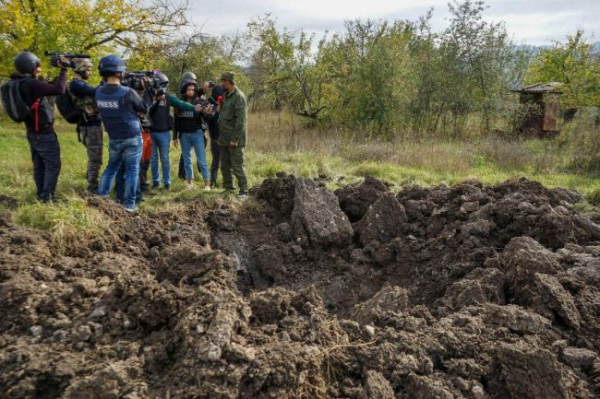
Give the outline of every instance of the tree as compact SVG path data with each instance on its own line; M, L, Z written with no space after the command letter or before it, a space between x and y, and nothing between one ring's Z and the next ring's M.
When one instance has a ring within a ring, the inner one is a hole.
M188 7L188 1L166 0L25 0L0 0L0 18L3 22L0 28L0 51L4 56L0 62L0 74L7 75L12 71L12 58L25 48L41 56L45 50L53 50L79 52L86 52L96 57L119 48L121 52L135 48L141 39L148 40L153 37L165 38L173 35L183 26L189 24L184 14Z
M593 45L586 42L583 30L578 30L575 34L567 37L566 43L556 42L552 48L541 50L527 72L525 83L530 84L541 82L561 82L565 84L561 89L564 93L561 99L562 107L567 110L575 110L584 106L593 106L600 107L600 61L597 54L593 52Z

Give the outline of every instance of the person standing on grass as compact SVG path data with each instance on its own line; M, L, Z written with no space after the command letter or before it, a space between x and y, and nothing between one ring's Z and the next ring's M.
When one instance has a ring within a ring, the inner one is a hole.
M126 211L133 212L137 210L136 203L136 194L140 162L142 151L142 145L140 116L142 116L147 112L147 108L142 100L135 90L121 85L126 66L122 59L114 55L110 55L100 59L99 68L101 76L106 80L106 84L99 88L96 92L95 97L102 121L109 137L109 161L99 183L98 194L105 197L109 195L113 180L121 164L125 163L125 186L123 198L123 205Z
M244 149L246 145L247 135L247 102L244 93L236 87L234 74L230 72L224 72L221 77L222 85L225 91L224 101L220 109L219 127L220 133L218 141L220 148L224 193L235 191L232 173L237 179L239 190L238 198L245 199L248 197L248 189L247 180L244 168Z
M86 178L88 182L87 190L93 193L97 193L99 176L102 163L103 147L103 133L98 109L95 100L95 95L96 87L88 85L85 81L90 78L92 71L92 64L89 59L81 58L73 58L74 74L73 80L70 82L69 89L76 99L76 104L83 112L82 118L77 124L77 130L79 141L83 143L87 150L88 160Z
M175 110L175 125L173 139L174 147L178 146L178 138L181 143L181 148L184 165L186 183L189 190L194 188L193 181L192 148L195 152L198 166L204 180L204 191L210 191L210 177L206 160L204 141L204 135L202 127L204 124L202 114L192 111L183 111ZM192 104L199 104L198 89L197 84L191 80L184 80L181 85L180 94L183 101Z
M202 107L200 104L195 106L180 100L175 96L166 92L169 82L168 77L160 73L154 76L156 93L155 100L150 109L149 114L152 123L151 128L151 134L153 147L151 160L152 184L152 188L158 188L160 184L159 165L159 155L162 168L163 188L170 191L171 185L170 164L169 155L171 138L170 131L173 127L173 119L170 114L170 108L172 107L180 111L200 112Z
M207 94L210 92L209 100L212 105L213 103L212 113L206 116L208 126L210 145L210 149L212 157L210 171L211 181L211 185L214 189L218 187L217 181L220 162L220 150L218 141L219 137L219 126L220 108L224 98L224 88L220 85L215 85L214 82L208 81L203 83L203 87Z
M143 194L148 191L147 177L152 153L152 143L150 133L150 129L151 123L147 114L140 115L140 119L142 130L142 154L140 163L139 178L139 183L136 192L136 205L143 201ZM139 84L132 87L142 99L145 105L149 109L153 102L152 96L146 88L149 86L149 80L146 76L139 80ZM125 187L125 164L122 163L115 178L115 188L116 199L119 203L123 203ZM128 85L131 87L131 83Z
M20 95L25 103L32 111L31 115L24 121L26 126L27 138L30 148L33 164L33 174L37 190L36 195L39 200L45 203L50 201L54 198L61 167L59 142L53 126L54 118L54 109L46 97L62 95L66 89L67 68L70 64L69 60L61 56L59 60L60 72L55 84L45 83L37 79L42 74L41 62L36 55L25 50L14 59L14 65L16 72L11 75L11 79L19 80Z

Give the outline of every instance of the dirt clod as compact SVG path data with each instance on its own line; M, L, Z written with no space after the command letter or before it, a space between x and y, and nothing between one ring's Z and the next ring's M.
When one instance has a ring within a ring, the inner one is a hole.
M67 248L56 248L48 234L15 225L6 212L0 217L0 397L53 399L108 398L149 399L233 398L470 399L530 398L585 399L600 397L600 226L574 210L583 197L564 189L550 190L525 178L490 187L472 180L453 187L405 187L395 195L387 184L372 178L332 193L322 183L281 174L252 191L261 212L244 212L223 204L192 202L184 213L160 212L131 217L110 202L90 196L87 201L110 221L111 230L89 241L83 236Z

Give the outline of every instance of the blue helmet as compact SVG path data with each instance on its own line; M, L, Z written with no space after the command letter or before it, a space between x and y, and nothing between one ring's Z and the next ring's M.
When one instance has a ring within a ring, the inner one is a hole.
M117 56L112 54L102 58L99 63L98 68L100 73L107 72L125 72L126 66L124 60Z

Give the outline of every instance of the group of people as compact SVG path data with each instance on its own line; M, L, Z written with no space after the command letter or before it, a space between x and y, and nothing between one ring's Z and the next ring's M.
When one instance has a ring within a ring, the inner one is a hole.
M100 60L98 67L103 83L95 88L86 82L92 76L92 63L88 58L59 59L60 74L52 84L37 79L42 73L40 60L34 53L24 51L15 58L13 79L19 79L19 90L23 100L32 112L25 122L33 163L33 169L38 199L45 202L53 200L61 167L59 142L53 126L55 109L47 97L64 95L68 91L74 100L74 106L82 112L76 123L79 140L86 146L88 158L87 174L88 191L108 197L115 180L116 197L127 211L135 211L144 192L150 189L147 179L148 168L152 176L152 189L160 188L161 181L165 190L171 189L171 170L169 154L172 139L175 147L181 147L181 163L179 176L185 180L188 188L194 188L194 169L192 159L192 150L196 155L198 168L204 182L204 190L209 191L217 187L217 173L220 165L224 192L235 192L233 175L237 180L239 190L238 197L244 199L249 194L244 167L244 151L247 133L246 121L247 107L245 95L236 86L234 73L228 72L222 73L220 86L210 81L199 85L194 74L190 72L182 74L178 96L168 92L169 79L162 72L126 82L126 66L124 61L116 55L108 55ZM100 175L103 150L103 131L107 132L109 139L109 158L104 172ZM209 170L205 151L209 141L213 162ZM73 68L74 76L67 88L67 68Z

